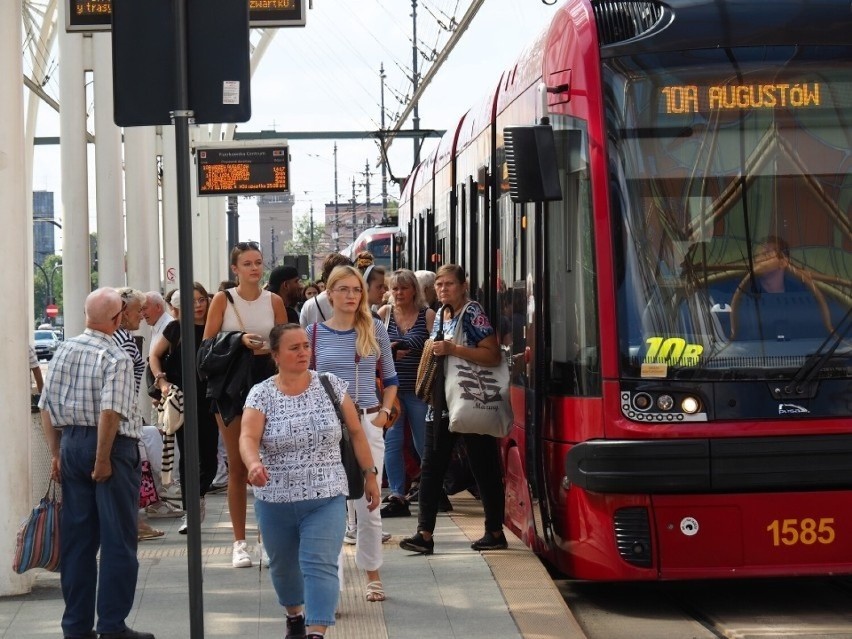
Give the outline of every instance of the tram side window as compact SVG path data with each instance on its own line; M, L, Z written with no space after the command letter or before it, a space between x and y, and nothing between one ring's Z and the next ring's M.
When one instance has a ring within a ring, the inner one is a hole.
M593 222L587 149L588 141L585 122L572 121L570 130L557 128L555 132L563 200L551 204L545 216L546 230L548 278L549 344L550 374L557 390L570 395L589 396L599 395L601 391L600 364L600 339L598 328Z

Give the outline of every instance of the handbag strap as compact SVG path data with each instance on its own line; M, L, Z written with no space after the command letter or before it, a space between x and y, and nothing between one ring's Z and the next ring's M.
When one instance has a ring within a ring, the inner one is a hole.
M462 308L460 312L456 316L458 319L453 335L453 342L460 346L465 346L464 325L465 314L468 308L473 303L470 299Z
M312 370L316 370L316 339L318 326L318 322L313 322L311 346L312 351L311 358L311 362L310 366Z
M245 333L246 331L245 327L230 291L226 290L224 292L226 297L230 303L236 316L238 322L241 330Z
M335 396L329 380L326 373L320 373L318 377L333 406L341 425L342 440L349 441L349 432L344 419L338 398Z

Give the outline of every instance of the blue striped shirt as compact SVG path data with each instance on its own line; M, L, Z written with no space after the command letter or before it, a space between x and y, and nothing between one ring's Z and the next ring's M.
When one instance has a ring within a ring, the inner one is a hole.
M421 308L418 313L417 319L411 328L406 332L401 331L391 309L387 330L391 342L400 342L400 349L408 351L402 359L395 360L395 366L398 374L401 391L414 391L417 371L425 342L429 335L426 324L426 314L427 308Z
M84 333L61 343L49 366L39 407L49 413L53 426L59 428L70 425L98 427L101 411L111 410L121 414L118 434L138 439L141 431L141 422L137 409L137 394L134 388L133 363L127 354L109 335L92 329L86 329Z
M318 326L314 355L317 372L328 372L333 374L347 382L349 394L358 406L363 409L373 408L380 403L376 388L376 375L377 357L373 354L360 358L356 367L355 330L337 331L324 324L311 324L306 329L309 339L313 343L314 328ZM373 322L376 336L381 350L381 366L382 380L385 387L399 385L391 350L388 335L381 321L374 318Z

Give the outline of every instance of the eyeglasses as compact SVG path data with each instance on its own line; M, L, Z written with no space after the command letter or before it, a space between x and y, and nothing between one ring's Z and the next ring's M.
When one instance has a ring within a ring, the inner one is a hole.
M238 250L243 251L249 250L260 251L259 243L252 241L247 242L238 242L235 246Z
M205 304L209 300L205 297L201 297L199 298L194 298L193 303L194 301L194 305L199 306Z
M112 316L111 321L114 321L119 318L125 310L127 306L126 302L122 301L122 304L119 312Z
M359 287L349 288L351 287L335 287L334 291L342 295L347 297L351 295L360 297L363 293L363 289Z

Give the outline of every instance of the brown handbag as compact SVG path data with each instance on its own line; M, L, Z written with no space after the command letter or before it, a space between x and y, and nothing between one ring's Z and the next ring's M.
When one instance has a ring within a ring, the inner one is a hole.
M430 338L424 344L423 349L418 367L415 385L415 393L418 398L432 406L434 383L439 363L438 358L434 353L434 340Z

